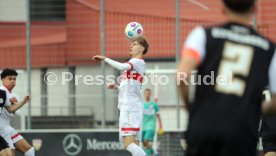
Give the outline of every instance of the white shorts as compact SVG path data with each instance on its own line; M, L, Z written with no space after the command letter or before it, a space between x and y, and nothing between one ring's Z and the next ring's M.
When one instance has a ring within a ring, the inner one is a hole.
M2 137L5 139L11 149L15 149L14 144L20 140L24 138L13 128L14 127L8 126L4 128L1 128L1 132L0 132Z
M120 141L123 141L123 137L125 136L136 135L136 139L139 141L141 141L141 136L143 117L143 112L141 111L137 112L127 111L122 111L120 112L119 123L119 137Z
M11 149L15 149L14 145L13 144L12 140L9 134L7 133L1 133L1 136L4 138L8 145Z

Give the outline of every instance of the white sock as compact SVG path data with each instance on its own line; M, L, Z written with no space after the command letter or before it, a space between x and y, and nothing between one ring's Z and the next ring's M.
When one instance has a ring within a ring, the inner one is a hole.
M134 143L132 143L128 145L127 149L132 155L133 156L146 156L146 154L143 149Z
M24 153L24 156L35 156L35 151L33 147L31 147L28 151Z

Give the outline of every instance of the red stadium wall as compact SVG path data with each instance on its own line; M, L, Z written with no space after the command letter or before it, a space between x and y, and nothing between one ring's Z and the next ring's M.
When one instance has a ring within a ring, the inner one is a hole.
M99 0L66 0L66 22L33 22L31 31L32 45L32 67L38 68L43 67L58 67L92 63L89 59L94 55L100 53L100 11ZM175 58L175 6L174 1L169 0L165 0L161 3L157 0L146 1L142 0L137 3L127 0L120 0L119 4L117 0L106 0L106 26L105 30L106 36L105 44L106 46L106 56L114 58L124 58L129 57L129 52L128 41L124 35L124 28L127 23L134 20L142 23L145 31L144 33L150 43L150 52L145 56L148 58ZM0 22L0 68L12 67L13 68L26 68L26 35L24 23L16 23ZM183 42L189 31L198 24L208 25L217 23L223 21L223 17L221 9L221 3L210 0L197 0L203 3L203 7L184 1L180 4L181 10L181 42ZM276 41L276 22L275 9L268 6L275 6L276 1L272 0L258 1L258 28L263 34Z
M83 3L82 1L74 0L68 0L66 8L67 12L66 15L67 29L67 33L68 39L66 44L67 48L66 55L66 65L84 64L90 63L92 62L88 60L94 55L100 53L100 19L99 8L89 3Z
M35 67L63 66L65 59L65 52L66 46L65 48L66 38L66 29L64 23L50 23L33 23L31 30L32 55L32 66ZM8 68L6 67L15 68L26 68L26 32L24 23L0 23L0 68Z

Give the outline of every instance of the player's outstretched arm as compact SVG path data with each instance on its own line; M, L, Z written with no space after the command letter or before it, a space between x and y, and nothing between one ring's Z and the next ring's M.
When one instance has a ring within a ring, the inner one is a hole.
M29 96L25 96L23 100L19 102L15 103L11 105L5 106L6 109L11 113L13 113L19 109L24 105L30 101L30 97Z
M118 70L128 70L132 68L130 64L126 63L121 63L105 57L106 56L97 55L93 57L93 60L98 60L102 61L103 60L107 63L114 68Z
M101 61L105 59L105 56L98 55L95 55L95 57L94 55L92 59L94 60L98 60Z

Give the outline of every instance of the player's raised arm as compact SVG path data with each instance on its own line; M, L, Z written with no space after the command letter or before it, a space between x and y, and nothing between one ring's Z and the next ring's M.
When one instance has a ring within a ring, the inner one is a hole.
M128 70L132 68L131 64L127 63L121 63L105 57L106 56L103 56L97 55L92 58L95 60L103 60L107 63L114 68L118 70Z
M23 100L18 102L14 104L11 104L11 103L8 99L5 105L5 108L11 113L13 113L19 109L27 103L29 102L30 98L29 96L25 96Z

